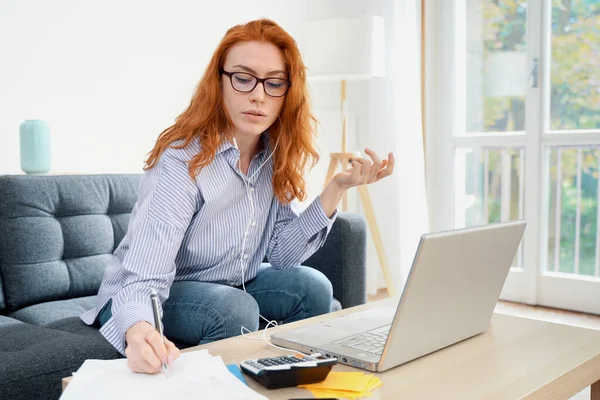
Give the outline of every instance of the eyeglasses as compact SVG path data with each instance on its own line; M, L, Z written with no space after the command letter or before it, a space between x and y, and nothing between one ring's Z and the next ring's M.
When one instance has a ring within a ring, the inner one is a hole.
M263 84L263 88L266 94L272 97L281 97L285 95L291 84L288 80L279 78L259 78L251 74L243 72L229 72L221 69L221 73L229 77L233 89L239 92L246 93L252 92L259 82Z

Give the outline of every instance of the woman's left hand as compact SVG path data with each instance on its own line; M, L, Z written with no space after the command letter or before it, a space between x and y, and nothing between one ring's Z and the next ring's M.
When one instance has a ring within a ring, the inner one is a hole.
M395 162L393 154L389 152L388 159L383 160L373 151L368 148L364 150L371 159L359 158L352 161L352 167L346 171L337 174L333 177L332 181L336 183L340 188L345 189L365 184L370 184L378 181L392 174Z
M325 213L330 219L337 208L339 202L348 188L365 184L370 184L378 181L392 174L395 162L393 153L389 153L388 159L382 160L378 157L376 153L369 149L365 149L366 153L370 156L371 160L364 158L359 158L352 161L352 168L346 171L336 174L320 195L320 202Z

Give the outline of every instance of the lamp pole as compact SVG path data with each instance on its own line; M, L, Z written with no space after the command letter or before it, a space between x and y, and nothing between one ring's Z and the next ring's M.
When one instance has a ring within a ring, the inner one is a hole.
M342 153L347 153L347 116L346 93L346 80L342 78L341 85L341 101L342 123ZM342 210L347 212L347 196L344 192L342 203ZM342 171L346 172L348 164L348 161L344 162L342 160Z

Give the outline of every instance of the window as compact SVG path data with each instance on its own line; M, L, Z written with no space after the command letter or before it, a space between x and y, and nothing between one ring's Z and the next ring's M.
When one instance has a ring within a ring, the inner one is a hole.
M437 102L441 120L435 131L428 134L430 140L444 142L428 157L443 161L427 171L439 185L430 187L430 199L445 199L436 203L439 227L450 228L521 219L528 220L527 231L502 294L505 299L600 313L600 184L599 175L600 153L600 0L452 0L443 4L439 14L455 16L442 24L437 39L442 50L437 60L442 76L437 88L446 101Z

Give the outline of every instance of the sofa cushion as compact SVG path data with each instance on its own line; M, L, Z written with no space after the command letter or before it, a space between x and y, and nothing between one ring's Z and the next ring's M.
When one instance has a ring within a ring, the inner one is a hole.
M18 324L21 324L22 322L16 319L5 316L0 315L0 330L3 328Z
M342 309L341 303L335 298L333 298L332 305L332 312L338 311Z
M66 318L77 317L86 311L94 307L95 305L96 296L88 296L79 298L41 303L26 307L16 311L8 313L9 317L25 322L38 325L47 325Z
M136 201L141 174L123 175L103 175L61 176L0 176L0 274L4 290L4 296L0 293L0 305L11 311L33 304L93 295L97 293L104 270L112 253L125 234L131 211Z
M4 289L2 279L2 275L0 272L0 313L2 313L6 306L5 302ZM2 255L0 252L0 266L2 263Z
M2 281L1 274L0 275L0 312L4 312L2 311L4 310L6 305L5 303L5 299L4 294Z
M61 392L61 379L70 375L79 368L86 359L112 359L120 357L118 353L100 334L98 330L88 326L82 327L83 322L77 319L66 320L65 330L52 329L15 321L0 315L0 385L0 399L59 399Z

